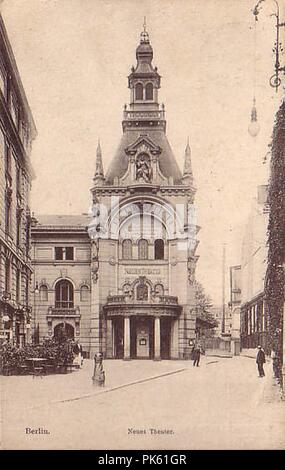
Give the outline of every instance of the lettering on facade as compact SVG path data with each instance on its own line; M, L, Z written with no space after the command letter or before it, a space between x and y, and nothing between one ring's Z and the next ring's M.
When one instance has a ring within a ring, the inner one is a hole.
M142 268L125 268L125 275L160 275L160 269Z

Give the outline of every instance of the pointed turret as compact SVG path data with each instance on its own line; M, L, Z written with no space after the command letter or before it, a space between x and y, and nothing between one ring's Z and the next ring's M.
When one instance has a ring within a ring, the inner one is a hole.
M104 173L102 159L102 153L100 143L100 141L98 141L98 144L96 154L96 161L95 174L93 179L95 185L102 185L105 179L104 177Z
M185 151L184 162L183 181L184 184L189 184L193 183L192 160L191 162L191 149L189 143L189 138L188 136L187 145Z

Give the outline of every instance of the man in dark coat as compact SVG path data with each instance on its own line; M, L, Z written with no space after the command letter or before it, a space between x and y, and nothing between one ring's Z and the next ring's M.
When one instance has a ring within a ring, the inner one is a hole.
M266 361L265 356L265 354L261 346L258 346L258 352L256 358L256 362L258 367L259 377L264 377L265 375L263 365Z
M200 357L202 350L202 348L200 344L199 343L194 347L192 355L193 359L193 366L195 366L199 367Z

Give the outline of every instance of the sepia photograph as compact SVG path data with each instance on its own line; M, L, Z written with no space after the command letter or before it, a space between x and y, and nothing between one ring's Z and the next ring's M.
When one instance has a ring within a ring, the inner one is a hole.
M104 450L101 464L133 466L132 457L117 462L107 450L187 451L208 450L285 450L285 9L285 0L0 0L0 392L0 450ZM144 464L161 463L146 454ZM170 464L186 464L178 456Z

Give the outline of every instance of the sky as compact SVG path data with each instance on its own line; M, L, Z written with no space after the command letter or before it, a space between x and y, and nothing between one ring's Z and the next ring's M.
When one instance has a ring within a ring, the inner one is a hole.
M272 49L275 38L274 16L275 4L273 0L265 0L256 25L256 42L254 31L254 18L252 11L256 3L248 0L3 0L1 10L24 86L37 127L38 135L33 145L32 162L36 175L32 185L31 208L35 214L77 214L88 212L91 200L90 190L94 173L97 142L100 138L105 171L113 157L120 140L123 105L129 102L127 76L135 62L135 50L139 42L144 16L154 51L154 63L162 77L159 101L166 105L167 135L179 165L183 167L184 150L189 136L196 189L197 224L201 227L199 234L197 277L216 305L222 302L222 249L226 242L226 266L239 264L243 227L259 185L267 182L269 165L261 163L268 150L276 111L282 99L283 89L276 93L269 85L269 78L273 74L274 60ZM247 133L254 93L256 98L260 134L254 139ZM283 0L279 4L285 9Z

